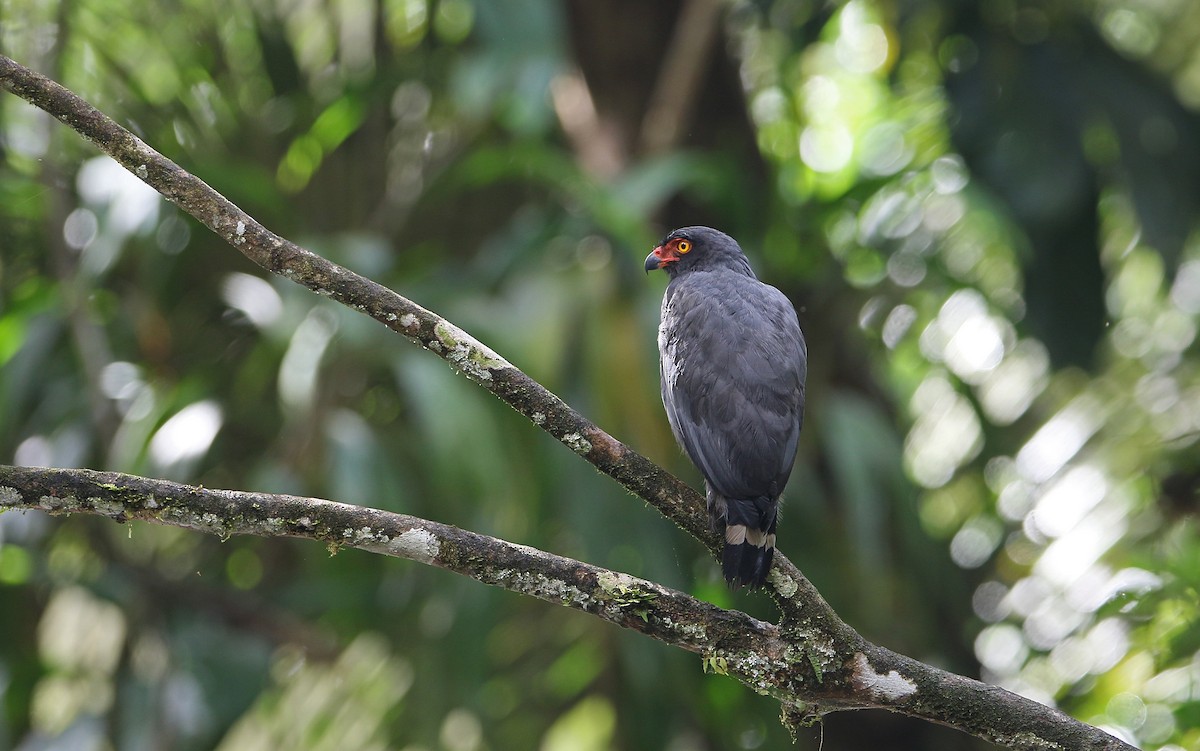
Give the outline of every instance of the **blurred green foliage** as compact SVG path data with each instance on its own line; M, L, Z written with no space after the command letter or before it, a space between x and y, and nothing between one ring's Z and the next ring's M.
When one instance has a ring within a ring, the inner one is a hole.
M277 231L430 307L475 334L619 438L695 483L697 476L674 446L658 401L654 335L662 279L641 277L640 260L663 229L700 222L739 237L762 276L794 299L810 342L809 417L780 532L781 545L856 629L885 645L1036 697L1148 748L1200 748L1200 540L1195 519L1200 483L1200 248L1195 237L1200 195L1200 9L1184 0L729 2L370 0L183 3L0 1L0 51L63 82ZM97 467L224 487L319 496L417 514L639 575L769 618L766 598L727 592L701 548L510 410L372 322L256 269L54 120L10 96L0 98L0 460L17 464ZM0 748L37 749L752 749L786 744L776 705L674 650L576 614L413 564L283 540L217 539L138 524L7 512L0 526ZM826 721L824 749L981 748L969 738L923 723L875 713Z

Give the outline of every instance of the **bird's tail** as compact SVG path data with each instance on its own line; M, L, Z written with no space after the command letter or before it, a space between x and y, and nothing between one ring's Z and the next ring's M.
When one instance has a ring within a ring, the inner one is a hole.
M708 504L714 528L723 534L725 543L722 554L722 566L724 578L732 586L747 586L755 590L764 584L772 563L775 546L778 500L765 496L751 499L724 499L724 504Z

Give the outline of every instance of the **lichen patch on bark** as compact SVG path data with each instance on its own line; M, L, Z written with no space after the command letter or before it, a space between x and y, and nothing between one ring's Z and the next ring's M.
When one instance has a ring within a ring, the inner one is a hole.
M917 687L915 683L894 670L883 674L876 672L863 652L856 652L851 667L851 681L856 690L864 692L873 698L888 703L893 703L916 693Z

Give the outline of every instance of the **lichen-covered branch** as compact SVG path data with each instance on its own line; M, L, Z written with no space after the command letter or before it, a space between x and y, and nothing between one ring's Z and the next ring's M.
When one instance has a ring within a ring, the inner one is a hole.
M100 514L119 520L142 519L225 536L236 534L303 537L437 565L487 583L578 609L702 655L708 668L732 674L757 691L780 698L789 722L844 708L879 707L943 723L1014 749L1132 749L1127 744L1061 713L998 688L942 671L866 642L833 611L798 569L778 553L769 582L785 618L778 626L715 607L657 584L434 522L354 506L304 498L196 488L167 482L92 471L0 467L0 507ZM590 422L492 350L445 319L386 288L322 258L269 231L227 199L63 87L0 55L0 85L68 125L260 266L362 312L439 356L716 551L720 543L709 531L700 495Z
M227 537L234 535L307 538L335 548L351 547L437 566L497 587L576 609L702 656L706 670L732 675L756 691L779 699L798 722L840 709L881 708L942 723L1011 748L1077 750L1133 748L1099 730L1015 694L934 668L864 641L850 628L827 630L819 623L791 623L781 626L760 621L738 611L722 609L656 583L448 525L396 513L318 499L260 493L209 489L109 472L0 466L0 509L37 509L54 514L91 513L123 522L141 520Z
M778 627L733 610L725 610L656 583L448 525L406 515L325 500L285 495L211 489L117 473L78 469L29 468L0 466L0 509L36 509L55 514L88 513L123 522L138 520L189 529L226 538L235 535L307 538L335 548L354 548L437 566L498 587L582 611L705 657L709 664L737 676L762 693L773 693L790 702L805 694L820 695L804 684L818 685L817 674L836 675L838 651L829 643L796 668L788 667L786 679L768 667L768 656L786 651ZM810 641L820 635L809 632Z
M71 127L157 191L206 226L257 265L363 313L445 359L452 367L509 405L713 550L719 551L719 542L709 529L701 495L589 421L544 387L478 340L435 313L377 283L329 261L273 233L197 177L189 173L67 89L0 54L0 85ZM779 552L771 581L776 589L775 598L787 618L824 619L829 610L812 584Z

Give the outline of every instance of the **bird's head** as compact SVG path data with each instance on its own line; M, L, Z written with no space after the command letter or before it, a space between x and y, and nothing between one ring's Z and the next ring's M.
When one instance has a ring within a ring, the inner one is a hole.
M708 227L695 226L677 229L666 235L661 242L647 257L645 263L645 271L664 269L671 278L692 270L706 270L727 269L753 277L749 264L741 248L733 238L720 231Z

